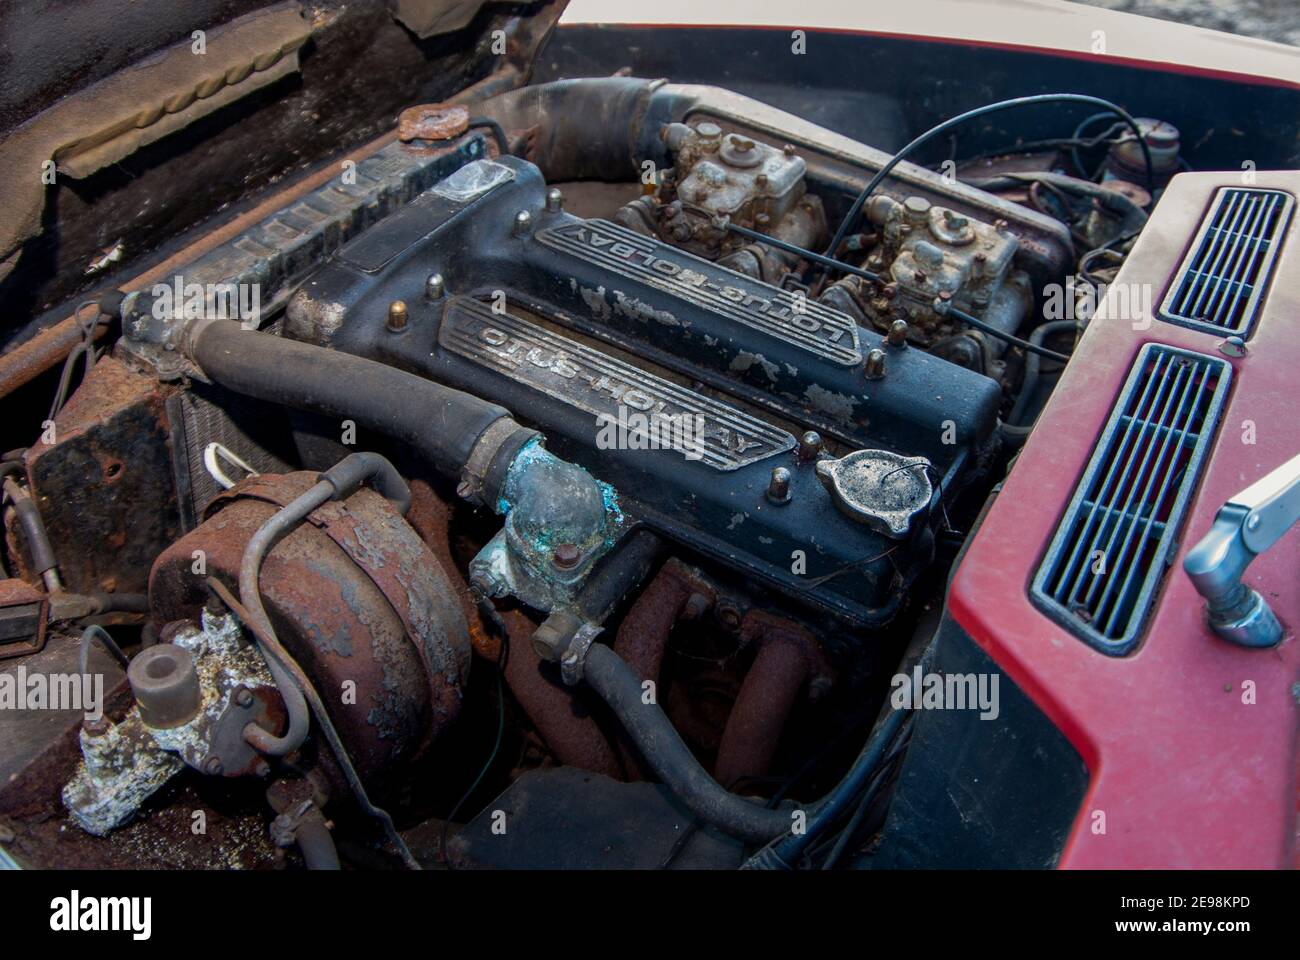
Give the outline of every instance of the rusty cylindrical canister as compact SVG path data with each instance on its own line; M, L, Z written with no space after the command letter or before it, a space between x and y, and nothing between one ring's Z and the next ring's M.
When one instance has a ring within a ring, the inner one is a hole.
M361 777L378 788L399 782L402 773L457 716L470 664L470 639L464 611L440 563L414 530L382 495L364 487L346 500L326 502L272 549L264 560L259 581L264 604L281 642L312 680ZM234 589L244 548L257 529L275 512L317 481L313 472L251 477L215 498L200 525L158 556L150 575L150 602L157 620L191 619L208 599L204 578L213 575Z

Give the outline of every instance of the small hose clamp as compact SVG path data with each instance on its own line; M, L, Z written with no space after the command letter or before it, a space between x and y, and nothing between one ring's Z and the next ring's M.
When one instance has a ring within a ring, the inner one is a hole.
M293 809L280 814L272 821L269 830L272 841L276 846L285 849L293 847L297 841L297 832L303 819L315 809L315 803L309 798Z
M575 686L583 680L585 662L589 650L594 640L604 629L598 625L584 622L579 627L565 649L560 661L561 677L566 685Z

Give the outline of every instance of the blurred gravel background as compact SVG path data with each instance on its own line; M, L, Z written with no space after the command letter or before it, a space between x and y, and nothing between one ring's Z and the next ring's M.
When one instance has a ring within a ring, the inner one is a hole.
M1212 29L1300 46L1300 0L1074 0L1083 3L1160 19L1171 20Z

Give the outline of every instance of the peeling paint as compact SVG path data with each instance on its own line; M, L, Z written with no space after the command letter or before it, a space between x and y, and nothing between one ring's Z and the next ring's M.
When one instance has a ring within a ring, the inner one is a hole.
M804 399L814 408L829 415L840 422L853 423L856 401L854 397L834 392L826 389L817 384L810 384L804 394Z
M599 320L608 321L612 315L612 309L607 301L605 296L606 292L602 285L594 289L583 287L579 287L579 293L582 299L594 316Z
M755 365L761 367L771 383L776 383L780 372L779 366L775 363L767 360L763 355L740 350L729 365L729 369L738 372L745 372Z
M652 321L670 327L688 327L690 322L684 322L676 318L670 311L657 309L644 301L634 297L630 297L619 291L614 291L615 301L615 308L618 313L631 319L643 323Z
M312 299L306 290L300 290L292 296L285 310L285 335L290 338L323 345L331 344L335 335L345 321L346 309L341 303Z

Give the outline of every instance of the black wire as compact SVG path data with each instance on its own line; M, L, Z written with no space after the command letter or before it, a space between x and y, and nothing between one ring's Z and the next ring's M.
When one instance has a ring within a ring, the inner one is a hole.
M1149 148L1135 120L1121 107L1104 99L1081 94L1042 94L1000 101L971 110L945 121L921 134L893 155L890 159L872 178L860 193L843 219L827 251L827 257L833 257L855 223L866 201L879 185L900 162L925 143L968 120L1013 107L1052 102L1088 103L1103 107L1117 115L1134 133L1143 152L1146 168L1149 192L1154 190L1154 167Z
M943 475L933 464L928 462L924 465L926 470L933 475L933 497L927 508L927 515L932 516L935 503L937 502L941 509L944 526L941 532L958 533L952 526L947 511L945 502L943 498L944 491L943 486Z
M1092 272L1093 261L1101 255L1109 255L1114 258L1120 263L1125 259L1124 254L1106 247L1098 247L1087 252L1080 258L1077 273L1084 281L1096 288L1104 287L1104 282Z
M505 725L505 705L504 672L507 655L509 639L508 633L501 633L498 638L500 643L496 665L498 718L496 738L490 754L472 783L458 800L444 821L440 834L439 850L440 855L448 870L455 869L447 850L449 828L456 815L478 787L491 768L496 759L503 741Z
M499 122L489 117L476 116L468 119L468 128L487 127L491 132L498 147L499 155L504 156L511 155L507 139L503 129Z
M1103 253L1108 253L1118 258L1121 264L1128 254L1115 249L1137 238L1140 234L1142 227L1113 238L1100 246L1088 251L1079 259L1076 272L1088 283L1099 289L1104 286L1103 282L1095 278L1091 272L1091 264L1093 259Z
M83 381L89 372L94 360L94 336L99 323L99 310L97 301L89 300L79 304L74 312L74 319L82 329L82 341L72 348L65 360L56 394L47 419L52 421L66 402L71 381L78 359L85 357L85 364L82 377ZM88 327L81 319L81 313L88 305L96 308Z
M729 222L726 227L731 232L804 258L810 261L843 271L877 283L887 282L879 275L829 256L821 255L788 242Z
M1064 363L1069 363L1070 356L1041 346L992 326L977 318L941 300L936 300L934 305L936 310L941 316L950 315L982 332L1001 339L1026 351Z
M868 785L856 810L836 840L835 845L821 867L822 870L833 870L842 855L847 849L869 810L880 788L892 774L897 762L909 745L914 724L914 716L908 718L907 724L893 748L882 764L879 770Z
M89 672L89 665L90 647L95 639L99 639L106 650L116 658L125 669L129 665L129 660L118 644L113 639L109 633L100 625L91 625L84 630L81 636L79 650L79 673L86 676Z
M1111 111L1094 114L1086 118L1075 128L1074 135L1076 139L1082 138L1083 131L1097 121L1114 115ZM1077 147L1071 149L1071 158L1078 172L1082 175L1091 179L1096 179L1096 173L1090 176L1083 163ZM1091 145L1083 144L1090 148L1102 139L1107 138L1119 123L1114 123Z

